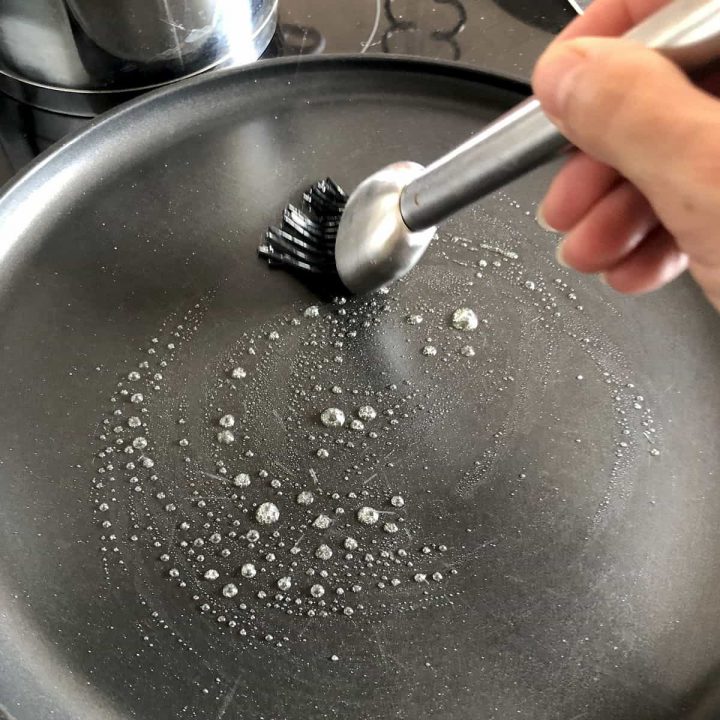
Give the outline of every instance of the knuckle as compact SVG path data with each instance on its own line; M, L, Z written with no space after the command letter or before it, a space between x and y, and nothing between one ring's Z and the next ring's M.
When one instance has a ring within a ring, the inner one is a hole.
M636 126L643 123L641 117L647 110L639 101L639 93L641 89L642 77L636 62L632 63L623 57L605 56L591 59L587 62L578 80L576 91L569 99L567 107L567 123L579 137L602 141L622 138Z
M699 124L687 128L687 142L684 157L685 175L688 181L687 185L693 194L700 193L700 200L710 192L714 201L718 201L718 193L720 189L720 139L717 135L716 129L703 127ZM718 119L720 122L720 104L718 110Z
M686 147L679 159L664 158L665 167L659 166L657 174L664 173L665 179L663 191L658 199L658 210L666 219L666 224L677 238L700 263L720 269L720 138L716 138L699 128L694 132L689 128Z

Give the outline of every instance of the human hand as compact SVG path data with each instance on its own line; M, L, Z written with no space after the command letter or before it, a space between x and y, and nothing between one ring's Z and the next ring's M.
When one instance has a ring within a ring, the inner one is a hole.
M584 15L572 22L541 57L534 72L533 87L545 111L580 152L573 155L553 181L539 209L538 220L548 228L565 234L557 250L560 262L584 273L599 273L610 286L623 293L642 293L662 287L688 268L712 304L720 311L720 100L710 92L711 80L702 89L692 84L683 72L662 56L631 41L615 38L665 4L668 0L595 0Z

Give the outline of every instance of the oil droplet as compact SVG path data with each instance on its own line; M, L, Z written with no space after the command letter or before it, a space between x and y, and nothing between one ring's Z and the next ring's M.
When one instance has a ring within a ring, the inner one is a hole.
M365 506L359 509L356 516L359 522L365 525L371 525L376 524L379 518L379 514L378 511L371 507Z
M237 379L243 379L248 375L244 368L240 367L235 367L231 373L232 378Z
M464 345L460 350L460 354L466 357L471 357L475 356L475 351L472 345Z
M297 495L296 500L298 504L303 505L311 505L314 501L314 496L312 492L308 491L302 491Z
M290 576L285 576L280 578L277 582L277 586L280 590L285 591L289 591L292 585L292 581Z
M143 402L144 401L144 397L142 393L135 393L131 395L130 400L133 404L139 404Z
M130 381L136 381L140 380L140 374L136 371L132 371L128 374L127 379Z
M455 329L464 331L475 330L478 326L478 317L472 309L464 307L455 310L452 316L452 324Z
M132 446L136 449L142 450L146 448L148 443L145 437L140 436L136 438L132 441Z
M256 576L257 572L254 564L250 563L244 563L241 568L241 575L246 578L252 578Z
M345 548L349 551L355 551L358 547L358 543L356 539L352 537L346 537L343 544Z
M234 597L238 594L238 590L237 586L233 583L227 583L222 589L222 593L225 597L230 598Z
M221 431L217 434L217 439L220 444L224 444L228 445L234 443L235 439L234 433L230 430L226 429Z
M227 428L232 428L235 424L235 417L231 414L227 414L220 417L219 423L222 427Z
M237 487L248 487L251 483L251 479L248 473L238 473L233 479L233 485Z
M133 416L128 419L127 423L129 427L133 428L137 428L141 426L142 422L140 418L136 416Z
M204 578L207 580L215 580L219 578L219 572L215 569L208 569L204 574Z
M325 544L321 544L316 550L315 555L318 559L325 560L329 560L333 554L332 550L329 546Z
M393 534L397 533L399 529L398 525L393 522L388 522L383 525L383 529L386 533Z
M310 589L310 593L313 597L317 598L321 598L325 593L324 587L320 584L313 584Z
M345 422L345 415L343 411L337 408L328 408L322 412L320 418L322 423L327 427L337 428L343 426Z
M350 428L355 431L362 431L366 428L364 424L361 420L353 419L350 424Z
M331 518L324 514L319 514L312 523L315 528L324 530L329 528L331 523Z
M263 502L258 508L256 512L256 520L262 524L273 524L279 520L279 509L273 502Z
M396 495L392 497L390 501L393 506L397 508L401 508L403 507L405 503L403 497L399 495Z
M305 317L312 318L317 318L319 315L319 309L317 305L312 305L307 307L303 313Z
M357 412L358 417L363 421L368 422L374 420L377 416L377 412L372 406L366 405L360 407Z
M433 356L437 355L437 349L435 346L431 345L427 345L422 348L422 354L426 356Z
M406 321L408 324L415 325L420 325L423 321L423 316L419 314L414 314L407 316Z

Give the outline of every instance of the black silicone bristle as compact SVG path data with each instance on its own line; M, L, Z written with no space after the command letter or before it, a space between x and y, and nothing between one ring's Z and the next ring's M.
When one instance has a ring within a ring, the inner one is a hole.
M301 207L290 204L285 208L281 224L268 228L263 242L258 249L258 254L274 267L279 267L339 282L335 261L335 244L338 227L349 196L330 178L320 181L305 191Z

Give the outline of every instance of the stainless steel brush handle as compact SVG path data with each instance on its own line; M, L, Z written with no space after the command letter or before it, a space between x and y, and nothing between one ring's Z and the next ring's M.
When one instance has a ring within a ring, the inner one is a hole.
M407 227L412 231L418 231L434 226L455 212L556 156L569 144L543 112L538 99L531 97L455 149L427 167L421 174L404 188L400 198L400 210ZM720 57L720 0L675 0L624 35L661 52L686 70L695 70Z

